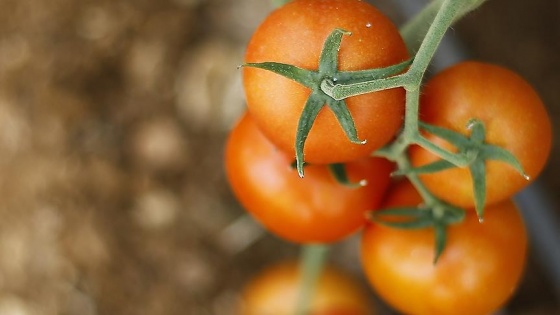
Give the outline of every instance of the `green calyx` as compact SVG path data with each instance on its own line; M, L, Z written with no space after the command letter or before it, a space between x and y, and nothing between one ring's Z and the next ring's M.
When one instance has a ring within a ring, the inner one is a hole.
M447 237L447 226L462 222L465 216L464 210L437 200L433 205L426 206L422 205L415 207L402 207L390 208L371 213L370 218L371 220L380 224L394 228L405 229L413 229L434 228L434 249L435 253L434 258L434 265L444 250Z
M424 200L425 206L392 208L370 213L370 218L377 223L400 229L411 229L434 228L435 250L434 265L445 248L447 229L448 225L461 223L465 216L465 210L449 204L434 196L419 179L418 175L436 172L456 167L468 167L472 177L476 211L480 221L482 221L486 194L486 160L497 160L509 164L523 176L529 180L518 160L508 151L503 148L485 142L486 134L484 125L480 120L472 119L465 126L471 132L468 137L455 131L418 121L418 127L447 141L457 148L457 153L450 152L429 141L416 130L408 136L404 132L391 144L376 151L374 155L383 157L395 162L399 168L391 174L394 176L406 176L415 187ZM419 145L435 154L439 155L441 159L429 164L413 168L405 150L412 144Z
M274 62L248 63L242 66L267 70L283 76L296 82L310 89L311 93L305 104L298 123L295 142L296 166L300 177L304 176L304 156L303 152L305 143L314 122L321 109L326 105L334 114L350 142L357 144L365 144L366 140L359 139L353 119L343 97L341 98L337 91L340 87L367 81L384 79L401 72L410 65L410 61L390 67L358 71L338 71L338 54L343 36L352 34L342 29L336 29L326 38L319 61L318 71L303 69L292 65Z
M458 149L455 161L448 159L441 159L429 164L404 170L398 171L396 175L409 174L424 174L437 172L456 167L468 167L473 180L473 188L475 203L475 209L481 222L483 219L484 207L486 199L486 161L491 160L497 160L508 164L528 180L529 178L525 173L522 166L513 154L503 148L485 142L486 133L484 125L482 121L475 119L471 119L467 124L466 128L471 131L469 138L454 131L421 122L419 124L422 129L449 142ZM427 144L428 140L420 136L418 143L420 145Z

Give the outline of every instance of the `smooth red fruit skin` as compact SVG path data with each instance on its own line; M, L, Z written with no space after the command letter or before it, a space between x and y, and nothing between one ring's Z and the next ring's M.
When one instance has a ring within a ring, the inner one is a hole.
M295 0L272 12L255 31L247 47L245 62L279 62L317 71L321 50L328 35L337 27L352 32L350 36L343 37L339 54L339 70L357 70L384 67L399 63L409 58L406 47L397 29L389 19L368 3L355 0ZM403 119L405 98L403 88L398 88L349 98L345 100L354 119L359 138L368 142L364 145L354 144L349 141L332 112L326 107L321 110L306 141L304 151L306 162L323 164L348 161L367 156L372 152L390 141L401 127ZM289 79L265 70L245 67L243 71L243 82L248 108L258 125L272 142L291 156L295 156L294 146L298 121L305 103L310 93L309 89Z
M486 128L486 142L504 148L517 158L531 180L527 180L512 167L504 162L493 160L487 162L486 175L487 187L486 204L490 205L509 198L525 187L540 174L545 165L551 150L552 140L552 129L547 110L535 90L521 77L508 69L495 65L472 61L460 63L445 70L435 76L426 83L421 96L420 105L420 119L428 123L450 129L468 136L467 123L472 117L482 121ZM466 208L474 207L472 179L468 168L455 168L439 172L419 176L424 184L438 197L450 203ZM440 158L435 155L419 147L411 147L410 155L413 166L419 166L433 162ZM441 139L431 135L425 135L428 139L450 150L454 150L453 146Z
M259 130L249 115L245 115L231 132L226 145L225 158L226 174L235 195L244 208L271 232L287 240L299 243L328 243L337 241L355 232L366 223L365 215L367 211L377 208L390 182L390 173L393 169L394 165L386 160L379 158L365 158L345 164L348 178L354 182L365 179L368 185L357 188L351 188L336 182L326 165L305 165L305 178L300 178L292 166L293 158L276 148Z
M365 228L362 237L361 255L362 265L370 284L383 300L404 314L417 315L487 315L499 309L514 293L522 277L527 255L527 236L523 220L512 201L507 200L486 208L484 222L480 224L474 211L469 211L463 223L447 227L447 242L443 253L435 265L433 261L434 257L434 233L432 228L413 230L395 229L372 223ZM409 182L403 182L391 190L382 208L402 206L417 206L422 200Z

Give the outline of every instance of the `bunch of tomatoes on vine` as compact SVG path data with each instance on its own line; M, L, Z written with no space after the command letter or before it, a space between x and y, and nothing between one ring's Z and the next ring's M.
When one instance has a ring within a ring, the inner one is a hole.
M226 173L234 194L246 210L270 232L288 241L303 245L306 250L299 264L282 264L265 272L246 288L241 315L307 314L314 315L363 315L372 313L365 305L363 294L343 275L324 264L325 247L361 232L361 266L374 291L393 308L405 314L488 314L500 308L512 295L522 276L526 259L527 239L524 223L511 198L536 178L546 164L551 146L551 125L545 106L530 84L514 72L500 66L479 61L462 61L426 79L424 75L445 32L457 20L482 4L483 0L435 0L399 29L379 10L364 0L293 0L281 5L269 14L255 31L248 44L242 71L247 108L228 138L225 154Z

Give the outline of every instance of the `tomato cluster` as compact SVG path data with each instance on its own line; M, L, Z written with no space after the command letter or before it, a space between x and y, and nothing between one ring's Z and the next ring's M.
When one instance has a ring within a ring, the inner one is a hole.
M471 61L459 63L434 76L422 86L418 118L424 127L445 128L448 140L427 128L418 131L418 137L451 153L468 157L482 172L486 213L483 224L475 209L478 205L475 187L482 184L467 165L452 165L427 174L411 175L413 171L440 161L449 164L422 143L411 140L403 154L409 169L397 170L411 179L394 180L391 176L396 167L392 160L372 156L376 150L402 140L405 91L400 87L350 97L341 102L330 101L323 90L324 81L335 82L343 77L351 84L364 79L366 70L390 67L409 58L404 42L394 24L374 7L360 0L295 0L272 12L256 30L247 47L243 77L248 109L231 132L226 145L225 157L226 173L234 193L245 209L272 233L286 240L303 244L337 242L358 231L362 232L362 266L374 290L396 309L408 314L487 314L499 308L512 294L521 278L526 258L527 238L523 221L510 198L542 172L551 148L551 125L545 107L532 87L517 74L500 66ZM284 266L250 287L247 305L259 305L243 314L257 314L277 305L279 290L293 299L294 268ZM396 229L368 219L368 214L381 208L398 210L390 213L429 213L429 224L415 225L415 229ZM303 146L305 176L301 179L295 164L299 144ZM446 209L465 209L459 223L444 220ZM328 99L315 113L301 121L311 102ZM352 34L339 40L340 47L328 48L327 41L338 42L332 30ZM445 247L441 257L432 244L444 232ZM462 147L448 139L475 139ZM348 131L353 128L362 142L350 141ZM309 134L297 136L305 124L312 124ZM510 155L515 156L517 168L505 163ZM351 312L335 309L333 314L364 314L359 311ZM284 314L285 303L279 303L275 314ZM483 129L473 131L473 120ZM520 176L520 168L528 177Z

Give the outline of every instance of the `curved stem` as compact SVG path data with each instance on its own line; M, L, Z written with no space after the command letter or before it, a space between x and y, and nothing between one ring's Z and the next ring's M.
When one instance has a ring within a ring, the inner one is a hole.
M289 0L272 0L273 5L277 7L279 7L291 1Z
M321 84L321 89L328 95L336 100L340 100L365 93L363 91L373 92L371 91L378 91L400 87L405 85L409 82L407 74L404 74L386 78L370 81L348 84L335 84L332 82L323 81Z
M404 24L400 29L400 33L406 44L408 49L411 54L415 53L419 48L423 41L431 25L434 21L434 18L440 9L444 0L433 0L418 13ZM463 4L454 16L452 23L458 20L471 11L483 4L487 0L465 0Z
M325 263L329 247L327 245L317 244L303 245L301 257L300 258L300 289L296 305L295 315L305 315L309 313L309 303L313 296L316 284Z
M410 53L414 54L418 49L429 28L432 23L435 16L439 10L443 1L444 0L433 0L427 5L416 15L400 28L400 32L402 37L405 42Z
M420 180L417 174L411 173L413 174L404 174L413 185L421 196L425 203L429 205L439 202L439 199L436 198ZM411 168L410 161L406 155L400 155L393 161L396 162L399 169L404 170Z
M414 61L407 73L405 74L416 80L415 84L406 87L407 92L406 97L406 102L405 125L402 136L407 140L401 142L405 145L415 143L458 166L462 166L466 165L470 162L464 157L445 150L432 143L422 136L419 131L419 90L422 79L437 49L447 30L457 18L465 14L484 2L484 0L438 0L427 6L425 10L419 15L418 20L422 20L427 19L437 9L437 13L424 38L415 56ZM420 22L412 22L411 26L405 26L405 31L415 25ZM416 33L417 36L422 33ZM407 38L411 42L411 38Z
M440 43L448 29L456 19L456 18L465 6L465 0L444 0L440 7L421 44L415 56L415 60L409 70L412 73L424 74L432 59Z
M410 89L406 88L406 102L405 109L404 128L395 140L387 146L377 150L373 155L376 156L383 157L396 162L401 157L408 158L406 152L407 148L413 143L415 143L415 138L420 137L419 130L418 112L419 110L418 106L419 96L419 90L412 88Z

